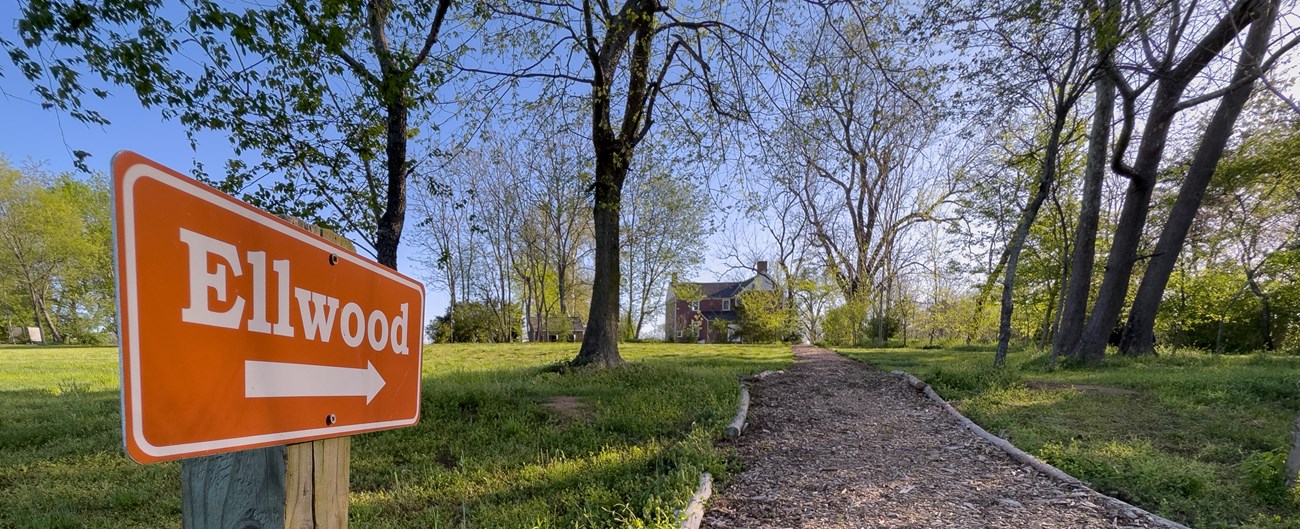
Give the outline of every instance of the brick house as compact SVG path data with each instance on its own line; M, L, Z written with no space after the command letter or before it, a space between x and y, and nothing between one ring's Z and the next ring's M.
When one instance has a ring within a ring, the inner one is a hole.
M752 290L774 290L777 284L769 274L767 261L758 261L756 265L756 274L749 279L732 282L698 283L674 282L668 290L665 306L665 341L691 340L705 342L732 341L739 328L739 316L735 308L742 294ZM696 294L702 296L698 301L676 298L679 287L698 287Z

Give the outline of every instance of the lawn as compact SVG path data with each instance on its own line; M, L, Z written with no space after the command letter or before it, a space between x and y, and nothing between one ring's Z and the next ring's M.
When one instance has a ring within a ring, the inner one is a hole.
M887 371L905 370L932 384L936 391L979 425L1106 493L1197 528L1240 527L1300 527L1300 502L1281 485L1281 464L1290 445L1290 429L1300 408L1300 357L1272 356L1219 356L1187 351L1151 358L1108 357L1105 367L1047 370L1044 355L1030 351L1012 352L1005 370L992 369L993 354L989 348L963 348L958 350L868 349L841 350L843 354Z
M732 469L729 449L717 442L736 408L736 376L789 365L788 346L624 344L621 351L630 364L619 369L558 372L546 368L575 354L576 344L510 344L506 345L442 345L425 348L422 420L416 427L357 436L353 439L350 517L353 527L675 527L675 512L685 506L703 470L725 480ZM179 527L179 464L171 463L142 466L129 461L121 448L116 349L0 347L0 528L109 527Z

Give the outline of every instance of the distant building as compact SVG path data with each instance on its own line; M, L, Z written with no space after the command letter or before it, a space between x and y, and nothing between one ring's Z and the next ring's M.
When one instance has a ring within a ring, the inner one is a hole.
M774 290L777 284L768 272L768 262L758 261L755 268L757 273L749 279L733 282L699 283L674 282L669 288L665 304L665 340L671 341L689 340L703 342L738 341L739 317L736 308L742 294L752 290ZM678 299L677 292L691 292L700 299Z
M538 342L581 342L584 338L586 324L578 317L552 317L539 319L535 316L527 316L523 320L525 341Z

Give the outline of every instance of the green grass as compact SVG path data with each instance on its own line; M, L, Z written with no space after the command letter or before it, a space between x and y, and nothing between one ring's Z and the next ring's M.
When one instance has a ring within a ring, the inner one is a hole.
M559 374L545 368L574 355L575 344L436 345L426 349L421 423L415 427L354 437L352 451L350 516L353 527L675 527L675 511L684 507L703 470L725 479L732 470L728 450L716 445L735 408L737 375L788 366L791 358L786 346L624 344L620 349L630 365L615 370L577 370ZM0 528L125 527L179 527L179 464L138 465L128 460L121 448L116 349L0 347ZM575 414L554 411L543 405L556 397L572 397L581 403Z
M843 350L844 354L888 371L905 370L925 380L964 414L991 432L998 433L1020 447L1105 492L1177 521L1199 528L1238 527L1300 527L1300 502L1282 484L1281 463L1290 445L1290 428L1300 408L1300 357L1255 356L1217 356L1189 351L1149 358L1108 357L1105 367L1047 370L1044 355L1025 351L1011 353L1006 370L993 369L991 348L966 348L962 350L868 349ZM1125 390L1105 392L1054 387L1030 389L1024 383L1034 381L1062 384L1085 384Z

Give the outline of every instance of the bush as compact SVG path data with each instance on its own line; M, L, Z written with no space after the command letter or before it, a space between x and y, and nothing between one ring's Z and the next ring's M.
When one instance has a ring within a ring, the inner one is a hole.
M478 302L458 302L448 308L447 314L438 317L426 327L426 334L433 343L463 342L494 343L513 341L522 334L521 325L521 314L517 305L512 303L507 304ZM563 318L567 325L569 319Z
M752 343L767 343L788 340L796 334L796 315L794 309L785 303L781 292L773 290L767 291L755 290L743 293L736 308L739 316L740 335L744 341Z

